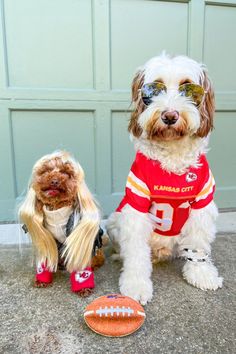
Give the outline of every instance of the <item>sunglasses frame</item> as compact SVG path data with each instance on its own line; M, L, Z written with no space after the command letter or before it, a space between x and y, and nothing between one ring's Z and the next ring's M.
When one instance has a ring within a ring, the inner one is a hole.
M140 94L141 92L141 97L145 105L148 106L151 102L151 100L153 96L157 96L163 92L165 92L166 93L168 89L167 89L166 85L162 82L156 81L153 82L144 84L140 90L139 88ZM194 95L188 95L186 94L183 96L188 97L193 99L192 102L198 107L200 106L206 93L207 93L202 86L197 84L191 83L187 83L180 85L178 89L180 96L183 91L184 93L184 87L185 89L191 86L197 87L201 92L200 93L201 99L199 100L194 99ZM145 89L146 90L150 89L150 91L152 87L153 91L148 92L147 91L145 97L143 94L143 90ZM183 90L181 91L180 89L183 88Z

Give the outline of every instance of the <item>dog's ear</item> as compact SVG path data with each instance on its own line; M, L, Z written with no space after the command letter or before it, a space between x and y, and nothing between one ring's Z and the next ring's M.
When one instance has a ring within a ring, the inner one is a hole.
M203 101L200 106L199 109L201 119L200 124L200 126L197 132L197 136L202 137L206 137L213 128L213 120L215 109L215 100L214 93L211 81L210 80L205 69L203 69L203 77L200 83L203 87L206 93L205 94Z
M140 94L140 90L144 82L144 71L142 70L138 70L133 80L132 85L132 102L133 102L135 106L134 110L131 114L130 123L129 121L128 131L134 136L138 138L142 133L142 129L138 123L138 118L141 113L145 110L145 105L142 99Z

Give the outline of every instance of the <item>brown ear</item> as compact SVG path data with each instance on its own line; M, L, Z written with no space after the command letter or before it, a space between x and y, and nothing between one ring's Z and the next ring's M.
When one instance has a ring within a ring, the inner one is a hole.
M135 107L134 111L131 114L130 123L129 121L128 131L132 133L134 137L139 137L142 133L142 129L138 123L138 118L141 113L145 110L145 104L144 104L140 95L140 90L144 82L144 72L143 70L139 70L136 74L133 80L132 85L132 102L134 103Z
M199 110L201 118L200 126L196 134L200 137L206 137L211 130L212 132L213 126L213 120L215 109L215 100L214 93L211 81L208 77L206 70L203 70L203 78L200 83L203 87L206 92L203 101L200 105Z

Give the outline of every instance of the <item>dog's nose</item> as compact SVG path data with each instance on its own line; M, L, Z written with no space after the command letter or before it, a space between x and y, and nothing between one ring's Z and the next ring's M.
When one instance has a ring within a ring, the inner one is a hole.
M52 179L50 183L51 186L56 187L59 185L59 181L56 179Z
M162 121L167 125L172 125L176 123L179 117L179 113L176 111L163 111L161 117Z

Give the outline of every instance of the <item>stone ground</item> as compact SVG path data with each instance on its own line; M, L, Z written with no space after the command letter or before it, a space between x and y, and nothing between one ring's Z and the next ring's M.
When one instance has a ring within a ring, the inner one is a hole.
M91 331L86 325L83 319L83 311L87 304L97 297L109 293L119 292L118 281L121 264L108 258L105 265L96 272L96 288L94 293L90 298L82 299L69 291L69 276L66 272L57 273L52 287L44 289L36 289L32 286L33 270L31 251L28 245L23 247L21 255L17 246L0 246L0 352L5 354L12 353L20 354L28 353L43 354L47 353L90 354L109 353L113 354L180 353L197 354L236 353L235 332L236 325L235 310L236 299L235 268L236 232L218 234L213 247L213 258L224 280L223 288L214 292L209 291L205 292L188 285L181 276L182 261L177 260L172 263L164 263L155 268L153 274L154 287L155 291L153 301L145 306L146 320L143 326L135 333L129 336L121 338L111 338L103 337Z

